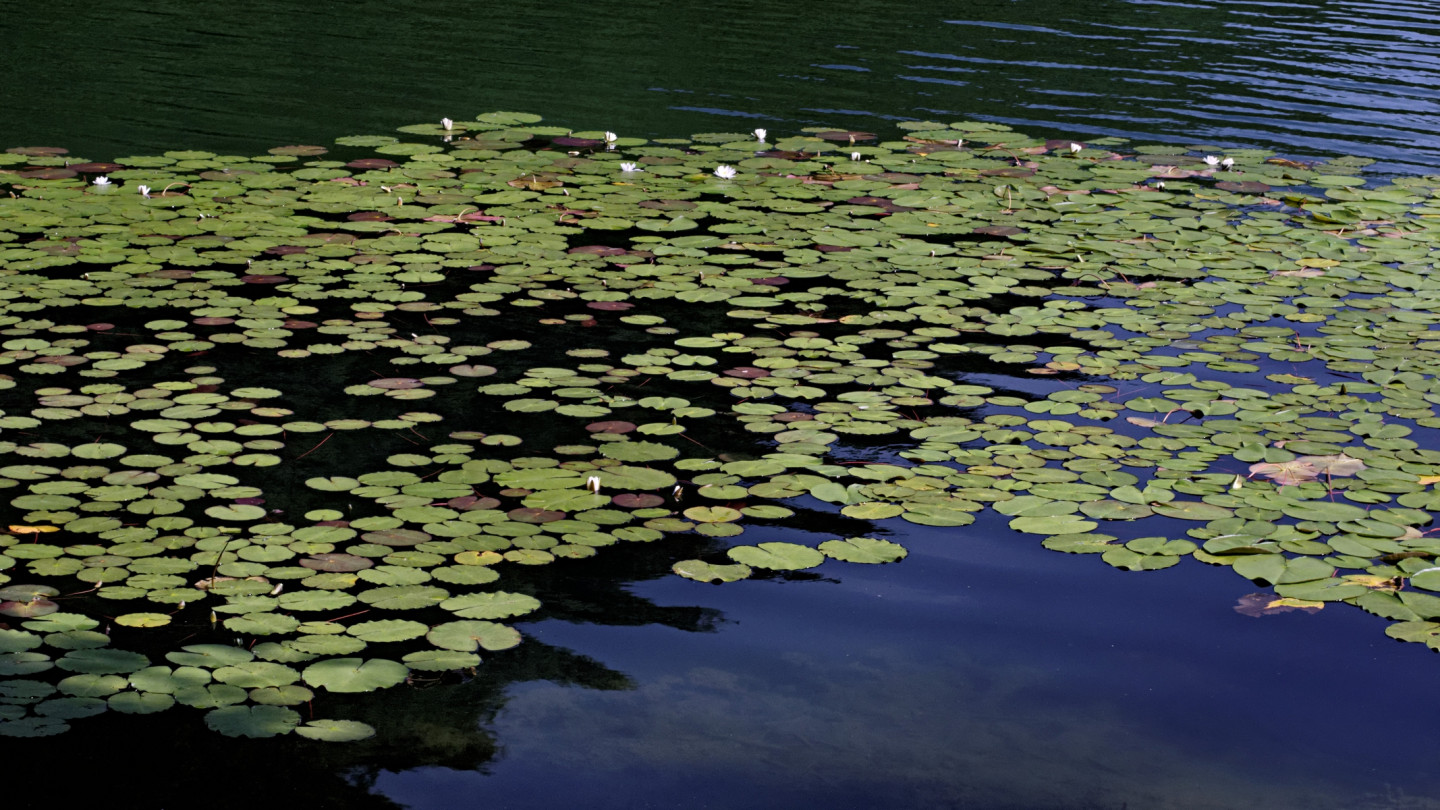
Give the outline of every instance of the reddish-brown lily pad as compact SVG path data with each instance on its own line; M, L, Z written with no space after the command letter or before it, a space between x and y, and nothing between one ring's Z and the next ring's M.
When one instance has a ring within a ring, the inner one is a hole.
M771 418L776 421L784 422L803 421L814 420L814 415L801 412L788 411L773 415Z
M826 140L836 142L851 142L865 140L874 140L878 137L873 133L858 131L845 131L834 130L817 133L817 137Z
M563 519L567 513L559 511L528 507L511 509L506 515L512 520L519 522L537 524L547 523Z
M418 379L412 378L382 378L369 381L367 385L372 387L389 390L406 390L424 387L424 383Z
M336 553L319 553L299 561L299 565L314 570L330 572L353 572L373 567L374 562L367 558L351 554L334 552Z
M393 168L399 166L398 162L382 158L364 158L351 161L345 165L350 168L363 170Z
M612 499L612 503L623 508L650 508L662 505L665 499L660 496L647 493L623 493L615 495Z
M45 599L36 599L25 601L10 601L0 602L0 614L8 616L23 618L32 618L46 615L56 612L60 609L58 603Z
M454 498L446 502L447 507L462 511L487 510L497 508L501 502L495 498L471 495Z
M1222 181L1215 184L1217 188L1224 190L1241 193L1263 193L1272 190L1272 187L1264 183L1256 181Z
M110 162L90 162L86 163L69 164L67 168L75 172L107 174L111 172L123 170L125 167L121 164Z
M406 547L418 545L432 539L431 535L422 531L406 529L387 529L368 532L360 536L367 542L394 547Z
M1012 226L1004 225L989 225L974 228L973 232L979 234L995 236L1011 236L1026 233L1024 229Z
M635 423L619 420L611 420L591 423L586 426L586 430L593 433L607 433L622 434L632 432L638 427Z

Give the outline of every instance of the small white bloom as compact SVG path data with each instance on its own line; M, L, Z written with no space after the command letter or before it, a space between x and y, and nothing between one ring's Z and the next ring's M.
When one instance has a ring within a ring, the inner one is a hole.
M1160 181L1155 184L1156 188L1161 190L1165 189L1165 183L1162 181Z
M448 131L453 129L453 120L447 117L440 120L444 129Z
M601 484L599 477L594 475L587 477L586 488L593 493L599 495Z
M767 130L763 128L756 128L753 132L759 142L764 143L766 140L767 134Z
M1069 149L1072 154L1076 154L1082 151L1084 147L1078 143L1073 142L1069 144Z
M1225 157L1219 164L1227 170L1232 168L1235 162L1233 158Z
M861 153L857 152L853 152L849 155L852 161L858 161L862 159Z
M138 190L141 195L146 198L149 198L151 189L148 185L142 185L144 184L138 186Z
M677 484L672 491L672 497L677 501L681 499L683 492L683 488Z
M607 143L613 143L617 141L619 137L614 133L607 130L604 134L604 141Z
M1204 157L1204 162L1208 165L1212 167L1218 166L1221 160L1217 157L1212 155L1208 155Z
M1243 487L1243 479L1241 475L1236 474L1231 485L1231 490L1237 490Z
M644 171L638 167L637 164L633 162L620 162L621 172L631 173Z
M737 172L735 168L727 165L720 165L712 172L717 178L728 180L733 178L736 176Z
M108 176L99 176L93 180L93 184L97 186L107 186L111 184L111 182Z

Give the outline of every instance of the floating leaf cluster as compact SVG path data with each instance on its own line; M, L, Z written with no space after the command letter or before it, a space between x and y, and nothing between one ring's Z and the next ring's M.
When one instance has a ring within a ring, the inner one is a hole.
M653 141L549 126L527 113L494 113L319 146L285 146L253 158L187 151L86 163L52 147L0 153L0 474L12 521L0 540L0 735L52 735L84 715L193 706L222 734L348 740L372 733L352 720L304 721L294 708L325 692L362 692L400 685L419 674L468 669L522 641L513 620L543 611L525 570L684 533L705 539L708 554L673 563L679 576L722 583L828 565L900 561L906 549L884 537L906 524L955 529L991 513L1058 552L1090 553L1123 570L1165 569L1188 556L1270 586L1289 608L1345 601L1391 620L1389 635L1440 649L1440 542L1430 537L1440 462L1434 439L1440 283L1433 275L1439 178L1367 182L1356 159L1311 166L1252 151L1039 140L993 124L907 122L890 141L865 132L810 129L764 142L742 132Z

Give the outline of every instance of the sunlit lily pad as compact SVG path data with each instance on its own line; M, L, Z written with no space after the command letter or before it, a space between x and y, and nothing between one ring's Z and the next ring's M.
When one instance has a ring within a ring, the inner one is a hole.
M752 567L776 570L798 570L818 566L824 561L825 555L815 549L793 543L775 542L767 542L752 546L739 546L729 549L727 554L738 563Z
M889 541L861 537L841 540L832 540L821 543L818 548L824 555L843 561L857 563L885 563L898 561L907 555L907 551L901 546Z
M521 639L520 634L511 627L487 621L466 620L444 623L432 628L426 638L437 647L462 652L472 652L477 649L496 650L504 650L518 645Z
M672 570L681 576L703 582L731 582L747 578L753 570L747 565L740 564L718 565L698 560L682 560L672 565Z
M303 679L307 684L334 692L368 692L397 685L405 680L410 670L401 663L384 659L334 658L312 664L303 671Z

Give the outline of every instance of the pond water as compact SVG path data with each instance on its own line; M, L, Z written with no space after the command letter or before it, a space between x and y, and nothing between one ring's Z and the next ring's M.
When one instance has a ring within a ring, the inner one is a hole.
M283 143L326 143L342 134L388 132L401 123L505 108L542 113L550 122L652 137L767 126L778 132L811 124L869 129L888 119L995 120L1048 137L1082 138L1110 134L1178 142L1265 146L1294 154L1357 154L1375 158L1400 171L1439 166L1437 33L1440 17L1433 5L1412 0L1296 2L1100 0L1079 6L1058 0L977 0L949 9L865 0L816 16L800 8L725 0L679 11L659 2L626 3L569 14L522 7L497 16L486 8L422 2L402 15L380 0L351 2L342 18L302 3L268 1L195 13L189 3L163 0L100 20L78 18L62 5L31 10L0 59L6 143L63 145L97 160L182 147L243 154Z
M834 567L710 586L671 575L671 564L708 550L692 536L616 548L523 575L546 607L539 620L515 622L527 640L490 656L473 678L355 697L345 714L386 730L376 742L322 747L291 739L236 741L207 731L192 711L90 718L65 735L24 741L26 777L49 792L83 766L148 807L196 800L227 808L268 800L322 807L632 807L1319 808L1437 808L1433 655L1384 637L1385 620L1346 606L1252 618L1232 609L1256 584L1192 560L1160 571L1121 572L1087 555L1056 554L991 512L961 528L886 527L910 552L900 564ZM390 2L347 3L343 19L305 3L230 4L197 15L190 4L155 1L142 11L79 18L57 4L33 11L0 59L3 145L54 145L98 161L184 148L250 155L284 143L329 144L342 135L389 134L403 124L508 108L544 114L547 124L653 139L765 127L779 136L816 124L879 131L907 119L994 121L1042 138L1127 137L1151 142L1268 148L1292 157L1358 155L1377 160L1376 174L1437 171L1440 14L1424 3L1093 2L971 2L953 10L866 1L817 13L724 0L698 7L636 2L563 14L555 9L424 3L398 14ZM966 381L1042 395L1054 385L984 367ZM803 541L793 526L762 538Z

